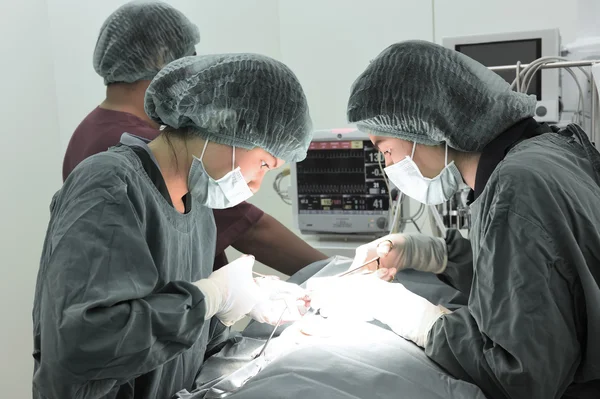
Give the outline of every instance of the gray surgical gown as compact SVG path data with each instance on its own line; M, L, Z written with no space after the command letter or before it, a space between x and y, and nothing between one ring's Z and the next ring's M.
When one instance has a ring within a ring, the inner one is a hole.
M586 154L575 131L577 127L571 126L565 131L576 135L545 134L522 142L513 148L493 172L481 195L472 205L473 227L471 232L472 262L468 259L469 246L455 234L448 237L449 258L459 259L450 263L445 277L457 288L469 294L469 305L439 319L431 330L426 350L427 355L456 377L475 383L491 398L512 398L545 399L567 397L600 398L600 192L597 170L590 158L599 166L597 153L593 158Z
M163 197L145 172L139 159L128 146L120 146L86 160L74 171L54 198L51 207L51 217L44 245L35 293L33 316L34 330L34 357L33 398L87 398L135 398L168 398L183 388L193 390L193 383L199 371L216 322L204 319L205 309L204 296L192 282L210 276L213 264L216 232L212 211L194 202L189 213L180 215Z

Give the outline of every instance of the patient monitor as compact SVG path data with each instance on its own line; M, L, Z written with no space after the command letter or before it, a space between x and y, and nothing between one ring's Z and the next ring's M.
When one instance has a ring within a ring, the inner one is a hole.
M304 161L291 165L291 181L290 194L296 226L303 234L320 235L385 235L389 230L392 206L396 192L383 173L384 162L383 155L374 148L367 135L353 128L316 131L309 149L307 157ZM408 201L404 201L401 210L402 214L408 214Z
M515 32L508 32L496 34L484 34L456 37L445 37L442 41L443 46L460 52L488 67L514 65L520 61L523 65L543 57L560 57L560 34L558 29L546 29L542 30ZM541 122L559 122L560 118L559 102L561 94L560 75L558 69L547 69L537 72L529 88L528 93L537 97L537 104L535 118ZM514 69L512 70L498 71L497 73L509 83L515 81L516 73Z

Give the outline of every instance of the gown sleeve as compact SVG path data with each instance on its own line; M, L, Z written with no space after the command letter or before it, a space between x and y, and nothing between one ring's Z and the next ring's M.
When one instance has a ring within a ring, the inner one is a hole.
M486 232L481 239L468 306L439 319L431 330L425 350L427 355L456 377L475 383L491 398L520 398L539 399L560 397L572 379L580 359L581 352L576 331L574 300L570 294L571 282L565 276L569 275L567 266L556 254L556 245L543 227L500 204L493 213Z
M466 295L470 293L473 276L473 259L471 245L470 241L462 236L458 230L454 229L449 229L445 238L447 249L447 264L446 268L442 274L437 275L439 279L453 287L457 290Z
M38 377L52 387L54 381L86 382L109 379L119 384L146 373L167 362L193 345L200 336L205 324L205 309L204 296L196 286L187 281L174 281L159 286L159 271L164 265L155 264L151 251L167 250L173 246L165 240L163 249L149 248L138 217L125 193L111 195L95 195L77 200L59 220L56 218L45 244L51 247L42 260L40 285L41 363ZM186 257L180 261L188 264L187 251L181 250L171 255ZM163 240L175 239L167 236Z

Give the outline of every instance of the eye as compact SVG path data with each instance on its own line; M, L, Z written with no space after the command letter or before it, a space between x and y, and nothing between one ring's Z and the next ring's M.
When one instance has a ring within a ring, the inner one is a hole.
M269 165L264 161L261 161L261 168L266 168L270 170L271 169Z

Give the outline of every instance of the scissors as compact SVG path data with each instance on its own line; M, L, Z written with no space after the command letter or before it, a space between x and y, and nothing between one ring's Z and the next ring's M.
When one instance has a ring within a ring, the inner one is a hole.
M337 275L336 277L342 277L354 274L374 262L377 262L377 267L374 271L370 271L369 269L368 273L363 273L365 274L369 274L374 272L380 269L380 257L378 256L371 259L359 266L355 268L345 272Z

